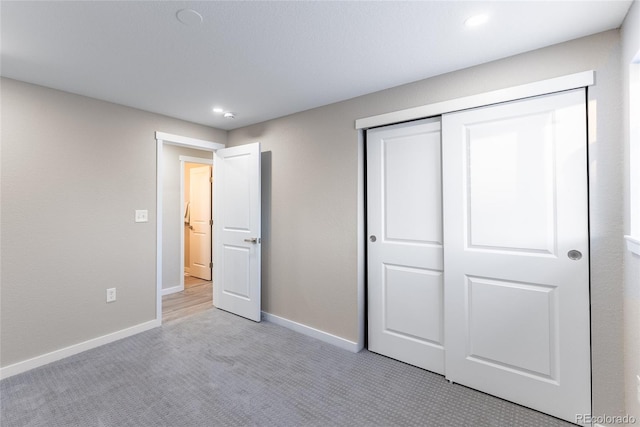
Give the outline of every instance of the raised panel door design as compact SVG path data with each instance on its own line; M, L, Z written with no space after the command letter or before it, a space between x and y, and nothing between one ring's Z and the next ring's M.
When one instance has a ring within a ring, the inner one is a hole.
M473 359L507 370L513 370L551 380L557 380L555 364L557 360L557 320L554 286L515 282L467 276L467 285L468 359Z
M225 230L249 231L250 226L251 208L250 210L251 198L249 175L251 164L251 156L243 153L225 158L225 176L226 182L223 188L223 198L226 200L232 199L234 201L222 211Z
M529 252L555 255L556 235L555 149L556 141L553 134L554 110L544 112L466 124L464 128L466 141L463 157L466 161L466 200L468 228L468 247L476 249L488 249Z
M401 337L412 339L442 347L443 338L443 283L442 272L395 265L389 265L385 264L383 276L383 306L384 332L390 334L396 334Z
M381 140L383 174L382 203L385 209L382 213L384 226L383 235L385 241L409 242L442 244L442 222L440 153L439 132L434 130L431 134L417 133L395 137L388 137ZM426 138L431 139L430 143L425 143ZM419 190L415 185L420 185Z
M249 276L250 266L250 250L245 247L237 247L229 245L224 245L224 270L225 274L222 281L221 286L224 293L250 301L250 280Z
M441 148L439 119L421 120L367 131L367 206L369 242L368 246L369 350L439 373L444 373L443 327L442 236Z
M591 413L588 218L585 91L582 89L443 115L443 168L444 220L446 377L451 380L573 422L576 415ZM573 251L580 251L581 257L569 256Z

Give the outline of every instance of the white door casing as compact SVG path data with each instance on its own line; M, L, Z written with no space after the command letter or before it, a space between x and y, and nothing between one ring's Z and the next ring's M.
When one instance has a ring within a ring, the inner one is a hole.
M214 191L215 197L213 202L214 218L214 285L213 304L219 308L258 322L261 318L261 285L260 278L261 253L260 249L261 225L260 143L255 143L217 150L214 154Z
M435 118L374 129L367 131L368 298L369 302L369 349L373 351L437 373L444 373L443 275L440 119Z
M589 260L585 90L579 89L566 92L442 115L443 159L446 377L451 380L573 422L578 414L591 413L589 301Z
M191 168L189 172L190 176L189 194L190 208L189 206L190 216L189 224L190 242L190 275L207 280L211 280L211 273L212 227L210 223L212 206L211 203L211 166L204 166Z

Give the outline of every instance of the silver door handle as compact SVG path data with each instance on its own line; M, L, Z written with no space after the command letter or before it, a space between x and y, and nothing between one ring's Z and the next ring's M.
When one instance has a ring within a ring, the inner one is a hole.
M582 254L580 251L576 250L570 250L567 255L568 255L568 258L572 260L579 260L582 258Z
M244 242L256 244L258 243L258 238L246 238L248 239L244 239Z

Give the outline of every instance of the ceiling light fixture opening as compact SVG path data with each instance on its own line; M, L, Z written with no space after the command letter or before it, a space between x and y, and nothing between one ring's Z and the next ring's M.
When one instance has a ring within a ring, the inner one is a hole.
M489 16L486 14L479 14L470 17L466 20L465 21L465 25L468 27L474 27L479 26L486 23L489 19Z
M214 114L215 113L223 113L224 109L223 108L215 107L213 109Z
M229 119L234 119L236 117L235 113L231 112L228 112L224 113L223 117Z

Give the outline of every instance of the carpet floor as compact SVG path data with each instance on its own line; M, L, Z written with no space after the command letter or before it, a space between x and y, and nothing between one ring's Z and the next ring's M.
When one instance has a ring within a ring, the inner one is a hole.
M151 330L0 381L0 423L1 427L30 426L64 427L71 426L140 426L144 427L251 426L452 426L556 427L573 425L540 413L446 381L443 377L367 351L354 354L267 322L255 323L217 309L213 309L181 319Z

